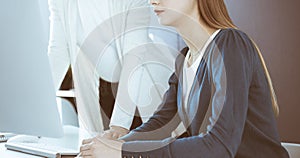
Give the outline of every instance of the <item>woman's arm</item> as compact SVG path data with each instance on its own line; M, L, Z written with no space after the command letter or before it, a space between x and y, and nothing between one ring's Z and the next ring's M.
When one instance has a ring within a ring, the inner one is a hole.
M125 141L144 140L160 140L165 138L170 137L172 131L177 127L180 122L180 119L177 113L177 77L174 72L169 80L169 88L165 94L162 102L158 109L150 119L145 123L144 123L139 127L123 137L121 139Z
M170 77L168 82L169 86L168 90L166 92L163 97L162 102L159 106L157 110L149 120L136 129L130 132L130 133L123 137L121 139L125 141L146 140L161 140L171 136L171 134L175 129L180 124L181 120L177 112L178 111L177 104L178 77L180 66L177 66L182 62L183 58L185 55L186 49L183 49L181 53L177 56L175 63L176 63L175 67L175 71Z
M116 40L115 42L116 48L119 58L121 65L121 70L120 74L119 85L114 107L111 119L110 126L119 126L129 130L133 120L139 97L139 91L147 91L143 88L139 89L139 84L140 86L142 72L136 72L136 69L143 64L143 60L140 55L141 54L146 52L141 49L145 44L149 43L148 32L148 28L150 20L150 10L146 1L142 0L135 1L131 0L127 0L121 1L117 0L113 0L111 3L111 7L113 27L114 32ZM134 87L129 87L129 82L135 81ZM132 76L133 73L137 73L141 75Z
M70 64L70 60L69 56L67 40L66 38L65 23L64 24L65 19L63 19L65 10L64 9L64 1L60 0L49 0L50 20L50 35L48 49L48 54L52 71L52 74L56 90L58 90L61 84Z
M79 155L83 157L87 156L119 157L122 155L121 149L124 141L142 140L144 139L157 140L165 138L166 135L176 128L180 121L178 115L176 114L177 110L177 100L176 98L177 94L176 89L177 91L177 78L174 72L169 81L170 86L169 90L165 93L163 101L159 109L149 121L138 128L138 129L131 131L131 133L125 136L120 140L116 141L103 138L103 136L95 137L91 139L83 140L83 143L80 149L80 153ZM143 141L143 144L151 145L156 148L160 148L162 146L154 146L163 144L162 141L152 141L148 144ZM145 146L140 146L145 150ZM102 149L100 150L93 150L95 149Z

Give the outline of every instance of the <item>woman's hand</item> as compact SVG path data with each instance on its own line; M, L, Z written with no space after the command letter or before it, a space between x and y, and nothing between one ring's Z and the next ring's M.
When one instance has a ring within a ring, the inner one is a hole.
M121 140L112 140L99 136L96 137L91 139L83 140L82 145L80 148L80 154L76 157L83 158L104 158L108 157L113 158L121 158L122 152L121 153L122 148L122 144L125 142Z
M102 136L103 137L109 139L116 140L121 137L129 133L129 130L126 129L122 127L116 126L111 126L109 130L105 131L104 132Z

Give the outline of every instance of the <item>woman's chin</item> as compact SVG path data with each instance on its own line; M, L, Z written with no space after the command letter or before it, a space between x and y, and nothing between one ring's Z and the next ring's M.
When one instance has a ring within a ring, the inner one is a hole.
M173 26L172 23L173 22L167 19L158 17L160 18L158 20L161 25L168 26Z

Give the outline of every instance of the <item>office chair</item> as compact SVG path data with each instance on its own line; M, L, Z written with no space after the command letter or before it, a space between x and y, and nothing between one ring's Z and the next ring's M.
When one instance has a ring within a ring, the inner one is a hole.
M287 150L290 156L290 158L300 158L300 144L290 143L282 143L282 144Z

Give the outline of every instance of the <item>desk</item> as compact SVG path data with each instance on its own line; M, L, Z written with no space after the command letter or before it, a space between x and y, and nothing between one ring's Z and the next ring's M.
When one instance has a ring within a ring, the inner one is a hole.
M8 151L5 147L5 143L0 143L0 158L43 158L43 157L27 154L15 151L9 150ZM72 156L64 156L61 158L75 158Z

